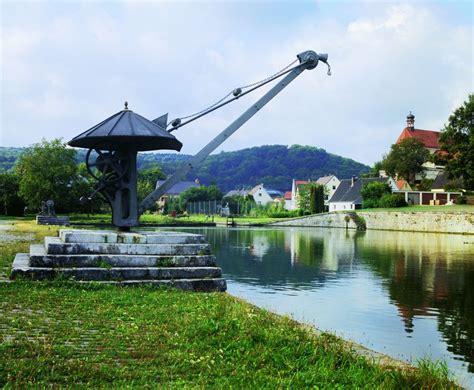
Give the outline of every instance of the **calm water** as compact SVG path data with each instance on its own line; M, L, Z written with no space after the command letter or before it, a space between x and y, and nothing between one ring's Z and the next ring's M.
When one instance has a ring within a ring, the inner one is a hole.
M444 360L463 386L474 388L474 236L372 231L362 232L317 228L245 229L209 228L205 229L187 229L207 236L228 281L228 292L278 313L289 314L298 320L313 324L320 329L330 331L375 350L397 358L413 362L422 357Z

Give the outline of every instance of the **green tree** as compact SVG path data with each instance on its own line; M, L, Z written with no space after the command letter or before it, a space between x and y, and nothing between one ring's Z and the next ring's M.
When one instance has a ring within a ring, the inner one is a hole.
M40 208L41 202L49 199L53 199L56 206L56 210L62 212L71 210L71 205L79 205L75 188L78 183L77 166L75 161L76 151L67 147L60 139L55 139L49 142L45 140L30 147L21 155L16 166L16 171L20 177L19 188L19 194L31 210L36 210Z
M166 179L166 175L162 172L160 168L156 167L152 167L154 168L150 168L139 170L137 180L137 192L138 200L141 201L156 188L156 183L158 180L162 180Z
M391 194L391 189L389 185L384 182L373 181L367 183L363 185L360 192L363 200L363 208L373 208L380 207L380 201L385 194Z
M308 183L310 184L300 185L299 189L297 205L300 210L304 213L320 213L324 211L324 195L325 191L324 186L316 183Z
M188 202L206 201L213 200L221 200L223 196L217 185L213 184L207 187L206 186L194 187L189 188L179 195L179 202L180 208L183 212L185 210Z
M398 143L392 145L389 153L383 158L382 165L387 174L391 176L397 176L406 180L412 184L415 180L415 175L423 170L422 165L429 160L430 154L428 150L424 146L422 142L414 138L407 138Z
M470 94L467 101L465 101L461 107L457 108L449 118L441 134L440 139L441 149L447 152L446 165L446 169L450 178L454 179L463 178L466 189L474 190L474 94Z
M18 194L19 190L19 177L13 172L8 171L6 172L0 173L0 204L2 208L4 215L22 215L24 207L24 203Z

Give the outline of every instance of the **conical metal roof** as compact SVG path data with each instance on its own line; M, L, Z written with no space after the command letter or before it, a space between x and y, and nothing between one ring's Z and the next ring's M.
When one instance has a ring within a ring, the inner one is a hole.
M163 117L151 121L139 115L128 109L126 104L125 109L115 114L77 136L68 142L69 146L105 150L130 149L141 151L146 151L164 149L169 149L178 151L182 148L182 143L169 133L163 125Z

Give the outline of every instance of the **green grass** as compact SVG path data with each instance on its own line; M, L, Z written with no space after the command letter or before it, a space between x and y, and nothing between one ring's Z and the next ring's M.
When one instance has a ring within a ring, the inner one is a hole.
M0 386L17 388L70 386L95 388L99 387L230 388L343 388L454 388L444 365L422 360L418 369L388 361L382 365L356 354L350 344L330 334L318 334L286 317L277 316L224 293L190 293L173 290L157 289L148 286L128 288L95 284L81 284L65 281L43 282L17 281L13 283L0 283ZM32 222L19 221L14 226L14 234L34 233L36 243L45 236L57 234L57 227L35 226ZM19 241L0 247L2 265L10 265L15 252L27 250L29 242Z
M145 214L140 217L140 222L144 224L160 224L167 225L190 224L209 223L214 222L218 224L225 224L228 218L219 216L209 217L202 215L194 214L187 217L174 218L166 215L152 214ZM111 224L111 214L95 214L88 216L84 214L74 214L69 216L72 224L76 223ZM288 218L253 217L235 217L234 220L237 225L260 224L265 224L280 221Z
M366 209L352 210L350 211L363 212L465 212L474 213L474 205L464 205L442 206L425 206L415 205L417 206L412 206L396 208L378 208Z
M144 387L276 388L281 387L305 388L318 386L332 388L337 387L444 388L450 385L446 372L428 364L419 370L375 365L353 353L343 341L329 334L317 335L288 318L277 316L222 293L206 294L154 289L146 287L132 288L93 285L81 286L64 282L47 283L17 282L0 285L0 327L2 331L2 342L0 346L0 386L26 387L33 386Z

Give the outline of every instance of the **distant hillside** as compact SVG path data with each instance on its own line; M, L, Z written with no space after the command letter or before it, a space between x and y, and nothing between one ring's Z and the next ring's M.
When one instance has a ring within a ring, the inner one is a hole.
M230 152L222 152L208 157L201 168L189 175L188 179L193 180L198 177L204 185L214 182L224 191L237 188L248 187L263 183L266 187L282 191L291 190L291 182L293 178L304 180L317 178L328 174L333 174L340 178L348 178L354 175L358 176L362 173L368 171L369 167L356 161L328 153L324 149L308 146L294 145L290 147L282 145L267 145ZM167 175L173 173L181 163L188 160L192 156L183 154L140 153L138 160L139 169L147 168L158 165ZM0 171L11 168L21 152L22 148L8 148L0 147ZM84 161L85 150L78 150L78 162Z

